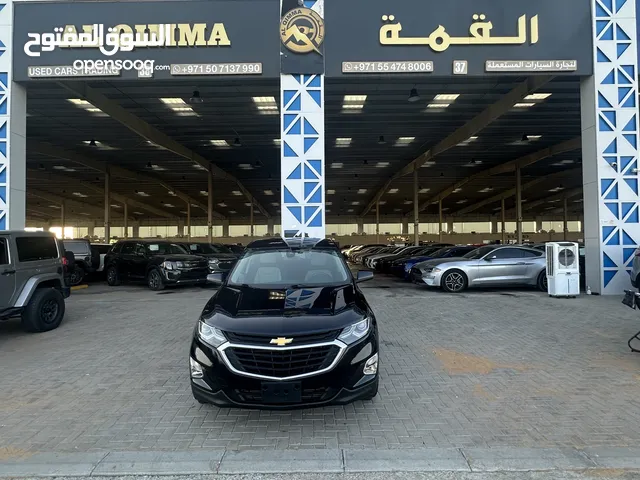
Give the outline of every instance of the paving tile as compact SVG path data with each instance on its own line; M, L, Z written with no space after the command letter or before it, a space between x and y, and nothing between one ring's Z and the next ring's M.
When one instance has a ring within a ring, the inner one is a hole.
M216 473L218 464L222 458L224 451L159 452L140 451L136 452L110 452L94 470L94 475L155 475L178 474L205 474Z
M385 471L392 472L403 471L407 472L449 471L471 471L464 457L458 449L427 448L429 449L391 450L380 449L376 450L344 450L345 472L368 472Z
M105 453L40 453L32 454L13 452L19 457L13 459L7 458L9 451L5 450L4 454L0 459L0 477L59 476L89 476L99 463L107 454Z
M463 448L462 450L473 472L488 471L518 471L568 469L580 469L591 468L596 465L575 449L567 448L530 448L508 447L498 447L494 448Z
M220 466L219 473L229 474L242 473L297 473L301 472L318 473L343 472L342 457L342 451L336 449L326 450L300 450L280 451L256 450L233 452L227 452L224 457Z
M640 447L589 447L582 450L599 468L624 469L640 469Z

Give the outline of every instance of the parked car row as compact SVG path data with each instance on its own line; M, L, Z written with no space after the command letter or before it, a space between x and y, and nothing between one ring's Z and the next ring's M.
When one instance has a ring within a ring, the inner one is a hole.
M399 247L375 245L354 246L343 249L343 254L350 263L372 269L384 273L390 273L406 280L431 287L436 287L452 293L457 293L473 287L518 286L531 286L547 292L546 262L545 249L537 245L456 245L431 243L417 246Z
M222 244L191 242L174 242L159 240L121 240L114 244L104 258L104 268L108 285L117 286L124 282L144 282L150 290L159 291L168 286L203 284L207 283L207 276L212 273L224 273L230 271L240 256Z

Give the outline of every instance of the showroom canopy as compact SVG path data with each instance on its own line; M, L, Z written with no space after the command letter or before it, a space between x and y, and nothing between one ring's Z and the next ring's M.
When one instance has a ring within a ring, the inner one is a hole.
M281 60L287 71L294 67L292 48L281 49L282 44L294 45L306 39L310 30L318 33L314 61L329 77L378 74L472 75L477 76L513 74L591 74L593 69L590 8L589 0L492 1L418 2L411 0L355 0L327 3L322 23L314 22L312 18L293 18L294 22L286 22L278 0L215 0L203 2L76 2L16 3L14 7L14 80L21 81L42 78L108 77L112 79L184 78L236 75L275 78L281 74Z

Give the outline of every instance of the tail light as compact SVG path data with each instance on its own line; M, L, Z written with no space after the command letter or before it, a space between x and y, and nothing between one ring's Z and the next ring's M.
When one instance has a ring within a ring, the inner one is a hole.
M62 257L62 262L63 266L68 266L69 263L67 258L66 257Z

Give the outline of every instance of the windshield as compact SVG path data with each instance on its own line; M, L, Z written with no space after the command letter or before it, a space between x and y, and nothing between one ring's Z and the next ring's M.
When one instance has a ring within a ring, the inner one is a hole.
M187 254L186 250L179 245L170 243L159 242L157 243L150 243L146 244L146 250L149 255L156 255L179 254Z
M260 288L261 286L304 287L339 285L350 282L351 276L344 262L337 251L311 250L279 250L277 251L250 251L238 261L229 278L228 285L248 285Z
M434 252L431 256L434 257L442 257L452 249L452 247L445 247L447 248L442 248Z
M194 243L196 244L188 244L187 247L191 253L198 254L210 254L227 253L231 253L231 251L225 247L221 245L216 244Z
M463 256L463 258L470 259L479 259L483 257L487 254L492 251L497 247L494 246L488 246L484 247L481 247L470 252Z

